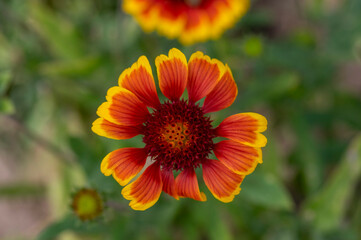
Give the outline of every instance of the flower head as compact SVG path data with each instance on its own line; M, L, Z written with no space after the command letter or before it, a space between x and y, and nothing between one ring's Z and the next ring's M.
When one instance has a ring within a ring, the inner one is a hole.
M148 32L156 30L162 35L172 38L178 38L184 44L189 44L217 38L227 29L231 27L239 18L243 16L248 9L249 5L249 0L124 0L123 5L123 10L134 16L144 30Z
M95 219L97 217L102 213L103 209L103 203L102 199L96 190L84 188L75 193L73 197L72 203L71 206L75 214L83 221Z
M144 210L154 205L163 191L177 199L182 196L205 202L207 196L199 190L197 177L195 172L195 168L202 168L204 181L214 197L223 202L230 202L240 190L240 185L246 175L252 172L258 163L262 163L261 147L265 146L267 139L260 133L267 129L267 120L261 115L254 113L241 113L225 118L218 127L214 128L211 119L204 114L221 110L230 106L236 98L237 90L231 71L228 66L199 52L194 53L187 63L186 57L178 49L171 49L168 56L161 55L156 58L156 64L160 89L169 100L161 103L158 97L150 65L146 57L142 56L132 67L125 70L119 77L119 86L110 88L106 97L107 101L99 107L97 113L99 117L93 124L92 130L99 135L115 139L126 139L131 138L139 134L143 135L144 148L122 148L109 153L103 160L101 164L101 171L107 176L112 175L120 185L125 186L122 191L124 198L131 200L130 205L134 210ZM148 157L152 162L136 180L128 184L144 167ZM222 137L230 139L216 143L212 140L218 137ZM186 88L188 93L188 100L181 98ZM219 160L208 159L212 151ZM205 97L204 103L201 107L197 102Z

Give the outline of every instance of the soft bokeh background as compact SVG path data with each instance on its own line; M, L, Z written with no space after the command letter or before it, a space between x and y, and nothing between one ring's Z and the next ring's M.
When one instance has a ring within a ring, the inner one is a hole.
M0 239L56 239L63 240L94 239L206 239L217 240L240 239L343 239L361 240L361 82L361 0L255 0L245 18L218 40L186 47L173 40L168 40L155 34L145 34L131 17L121 11L121 0L62 0L31 1L17 0L0 0ZM156 55L165 54L172 46L181 49L189 59L192 52L200 50L230 65L239 89L239 96L231 107L212 115L217 125L224 117L240 112L256 111L264 115L270 120L267 132L268 144L264 151L264 162L243 183L241 192L232 203L224 204L215 200L205 186L201 185L210 200L201 203L188 199L177 201L163 194L155 206L144 212L137 212L130 209L120 193L122 188L110 177L102 176L99 165L106 153L124 146L142 146L141 137L122 141L108 140L90 132L91 122L96 119L96 109L105 99L106 89L117 84L118 75L142 55L147 55L153 66ZM96 188L104 197L108 206L101 217L93 221L83 223L74 216L69 206L72 194L82 187Z

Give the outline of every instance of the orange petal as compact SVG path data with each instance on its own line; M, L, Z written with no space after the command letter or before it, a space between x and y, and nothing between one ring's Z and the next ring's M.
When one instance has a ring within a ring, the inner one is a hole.
M136 63L133 64L131 68L126 69L120 76L118 82L119 82L119 86L124 88L130 91L136 95L138 99L148 106L156 108L160 103L157 93L156 88L153 77L151 67L148 60L145 56L141 56Z
M187 88L190 102L195 102L201 99L213 90L225 70L224 64L215 59L210 59L210 57L205 55L201 52L198 51L192 55L189 61L188 66L188 79Z
M203 110L205 113L214 112L221 110L228 107L233 103L236 98L238 91L237 87L232 75L231 71L227 65L226 66L226 71L223 75L220 80L210 93L206 96L203 107Z
M149 166L137 180L124 187L121 193L125 199L130 200L130 207L135 210L145 210L152 206L157 202L162 191L162 182L160 168L159 164L153 164Z
M262 152L260 148L256 148L252 147L230 140L226 140L215 144L213 151L217 158L227 167L234 172L238 174L242 174L247 175L254 171L255 168L258 163L262 163Z
M179 198L177 195L175 186L175 182L173 172L174 171L170 170L162 169L161 171L163 186L163 191L172 196L178 200Z
M206 197L204 193L200 192L198 184L198 182L196 174L193 168L187 168L182 171L177 177L175 181L176 187L177 192L179 197L186 197L194 199L200 201L206 201Z
M165 96L171 100L178 100L183 93L186 87L187 83L188 71L187 62L185 57L183 53L177 49L174 48L169 51L169 56L161 55L156 58L156 64L159 82L160 88L162 92Z
M149 114L149 112L145 104L143 103L130 91L120 87L113 87L109 89L106 97L108 101L104 103L97 109L97 115L113 123L121 125L133 126L141 124L146 121Z
M140 134L141 134L142 129L142 125L131 126L127 126L119 125L112 123L102 118L98 118L93 122L92 127L92 131L97 134L108 138L120 140L121 139L128 139Z
M244 175L239 175L233 172L226 167L220 162L215 160L210 160L208 159L202 163L203 173L203 178L207 186L215 198L225 203L233 201L235 195L239 194L240 190L240 185L244 178Z
M192 7L187 11L187 23L185 27L181 33L179 38L180 42L186 45L192 44L196 42L200 42L205 41L209 39L218 39L223 33L226 29L231 28L234 24L240 17L244 15L248 8L250 0L222 0L220 1L216 0L212 1L207 1L206 5L202 5L205 7L196 8Z
M255 113L241 113L239 114L233 115L224 119L221 123L216 129L216 135L221 137L225 137L238 142L242 143L246 145L257 147L263 147L266 145L267 141L266 137L258 132L264 132L267 128L267 122L266 118L259 114Z
M145 149L141 148L123 148L114 151L108 154L103 160L101 164L101 171L105 176L109 176L112 174L118 183L123 186L127 184L133 177L139 173L144 166L146 161L147 155Z

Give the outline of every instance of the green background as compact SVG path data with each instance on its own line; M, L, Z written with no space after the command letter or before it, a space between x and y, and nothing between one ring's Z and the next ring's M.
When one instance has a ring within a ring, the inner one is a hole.
M184 47L175 40L169 40L154 33L145 35L133 19L121 11L121 1L53 0L41 1L5 0L0 3L0 239L58 239L62 240L93 239L206 239L218 240L239 239L326 239L357 240L361 238L361 62L361 0L332 1L324 0L292 1L288 0L252 1L251 8L244 18L218 40ZM142 55L146 55L150 61L155 75L154 60L159 54L166 54L172 47L177 47L188 57L197 50L230 65L239 90L238 97L232 106L212 115L215 125L227 116L241 112L257 112L267 117L269 124L265 134L269 142L263 150L263 163L242 183L242 190L232 203L225 204L215 200L202 182L201 187L209 201L202 203L189 199L175 200L164 194L153 207L144 212L132 211L120 193L122 188L110 177L102 176L99 163L108 152L123 147L143 147L140 136L130 140L116 141L97 136L90 131L92 121L96 119L96 109L104 101L107 89L117 84L118 75ZM96 188L103 197L107 206L101 217L89 222L81 222L72 212L70 206L72 195L82 187Z

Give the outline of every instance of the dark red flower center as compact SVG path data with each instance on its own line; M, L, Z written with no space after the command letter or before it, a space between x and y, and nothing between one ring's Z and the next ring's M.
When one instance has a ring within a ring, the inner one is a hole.
M198 167L202 160L207 158L213 147L214 132L209 117L205 117L203 112L199 106L180 100L181 101L169 102L169 101L162 104L154 111L145 123L143 141L146 145L145 148L154 161L158 162L164 169L181 170L190 167Z
M184 0L187 5L192 6L199 6L200 5L202 1L200 0Z
M163 3L167 5L178 6L184 6L184 5L192 7L197 7L201 5L205 2L210 1L208 0L163 0Z

